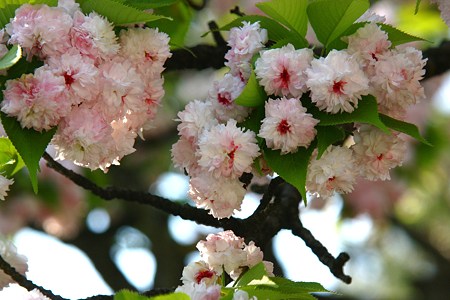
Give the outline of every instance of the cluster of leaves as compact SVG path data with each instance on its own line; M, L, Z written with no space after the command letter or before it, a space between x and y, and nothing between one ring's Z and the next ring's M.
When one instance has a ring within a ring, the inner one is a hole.
M306 36L308 20L319 41L323 46L322 55L333 49L341 50L348 46L341 38L350 35L366 24L365 22L354 23L361 15L367 11L370 5L369 0L317 0L313 1L301 0L274 0L255 4L259 9L264 12L266 16L251 15L240 17L219 29L226 30L242 25L242 21L259 22L262 28L267 28L269 39L273 44L272 48L278 48L289 43L298 48L304 48L309 46ZM308 149L300 148L298 152L291 154L281 155L279 150L274 150L267 148L263 140L259 138L260 146L263 150L265 158L270 168L299 190L306 204L306 191L305 186L307 166L314 149L318 148L318 158L332 144L343 142L349 133L344 130L355 122L371 124L388 133L392 129L407 134L424 143L428 143L420 134L418 129L415 125L402 121L394 119L378 112L377 101L372 95L364 96L352 113L329 114L318 109L312 104L308 95L304 95L301 102L313 116L319 120L316 139ZM240 96L234 101L238 104L256 108L252 114L241 126L259 132L261 121L264 117L264 105L268 97L263 89L259 84L253 71L247 84ZM393 47L409 42L416 41L421 39L401 31L387 24L380 24L382 30L387 32Z
M245 272L239 279L234 282L232 286L223 287L221 290L221 300L232 300L235 292L239 290L244 291L251 297L257 297L257 299L269 299L273 300L290 299L312 300L316 298L310 293L331 293L318 283L312 282L295 282L285 278L277 277L268 277L263 263L261 262ZM130 291L124 290L115 295L114 300L190 300L189 296L183 293L174 293L152 297L146 297Z

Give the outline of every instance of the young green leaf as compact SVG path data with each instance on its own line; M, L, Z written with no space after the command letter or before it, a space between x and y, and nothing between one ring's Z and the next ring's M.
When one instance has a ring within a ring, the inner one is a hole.
M341 141L345 138L345 134L343 130L341 128L334 126L318 126L316 127L317 133L317 144L318 152L317 159L319 159L329 146L337 142Z
M29 172L30 179L35 193L38 192L37 174L39 170L39 161L56 130L45 131L41 133L30 129L23 129L17 119L9 117L2 113L1 116L2 123L7 134L12 143L15 147L22 158Z
M174 292L176 293L173 293L162 295L151 297L147 299L151 300L189 300L191 299L187 294L179 292Z
M420 7L421 0L416 0L416 3L415 10L414 14L417 14L419 10L419 5Z
M9 51L0 59L0 70L4 70L9 68L15 64L19 61L22 55L22 50L20 46L18 45L13 45Z
M160 16L151 14L129 6L119 2L112 0L84 0L86 1L81 1L80 6L84 13L89 13L94 11L103 16L116 25L124 25L138 23L146 23L165 18L165 19L169 19L168 17Z
M307 18L306 7L307 9L307 0L271 0L273 1L263 2L258 3L255 5L267 15L277 21L286 26L291 30L299 34L300 36L304 37L306 36L308 19Z
M331 42L338 38L368 9L370 5L368 0L342 0L338 1L332 0L316 0L308 4L307 12L310 22L319 41L327 48Z
M271 280L281 288L279 289L281 289L287 293L292 293L305 292L309 293L318 292L325 292L329 293L330 291L326 289L320 284L316 282L297 282L281 277L272 277Z
M266 274L267 276L267 272L263 263L261 262L246 271L245 272L238 280L235 285L237 287L248 285L251 282L256 279L262 279Z
M0 137L0 174L7 177L11 177L17 172L25 166L25 165L21 157L9 139L5 137Z
M245 87L241 93L234 101L235 103L243 106L252 107L262 106L266 102L267 96L263 88L259 84L256 78L254 71L252 70L250 77Z
M328 126L346 124L357 122L371 124L377 127L386 132L389 132L389 130L384 123L380 121L376 99L373 96L369 95L367 96L363 96L362 98L358 103L358 107L351 113L344 112L335 114L330 114L319 110L315 105L311 105L311 102L308 102L308 98L303 97L302 100L303 105L308 108L309 113L313 114L314 118L320 120L317 126Z
M170 6L180 1L181 0L154 0L150 1L146 0L127 0L124 2L128 5L141 9L152 9Z
M120 291L114 295L114 300L148 300L151 298L141 295L138 294L138 293L127 290L122 290Z
M280 150L273 150L267 148L263 149L265 159L270 168L280 176L287 182L297 188L301 195L306 206L307 205L305 182L306 184L306 176L308 164L315 145L313 144L308 148L300 147L296 153L291 153L283 155L280 154Z
M388 127L392 129L406 134L429 146L432 146L426 139L422 137L416 125L406 122L395 119L383 114L380 114L380 120Z
M386 32L388 35L388 37L392 44L392 47L406 43L410 42L419 41L425 41L425 39L411 35L400 30L388 24L380 24L382 30Z

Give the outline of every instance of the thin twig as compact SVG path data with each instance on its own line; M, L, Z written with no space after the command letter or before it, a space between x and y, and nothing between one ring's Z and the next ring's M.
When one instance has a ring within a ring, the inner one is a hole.
M51 291L33 283L33 282L29 280L23 275L16 271L16 269L10 265L7 261L6 262L0 254L0 269L2 270L8 275L17 283L21 286L25 288L29 291L31 291L35 289L39 290L41 293L52 300L68 300L58 295L53 294Z
M186 1L191 8L193 8L193 9L198 11L204 9L207 3L207 0L203 0L200 4L198 4L191 0L186 0Z

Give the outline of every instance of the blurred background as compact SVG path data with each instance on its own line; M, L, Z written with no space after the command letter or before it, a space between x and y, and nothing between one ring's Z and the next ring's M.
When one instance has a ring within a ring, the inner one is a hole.
M341 299L450 299L450 75L444 74L423 81L428 99L409 110L409 121L414 122L433 147L410 140L407 161L391 175L392 181L359 181L355 191L344 198L338 196L327 202L311 201L307 208L301 206L301 218L305 227L335 255L347 251L351 257L344 270L354 281L348 286L336 279L299 238L292 236L290 232L280 231L269 247L264 249L265 257L281 267L280 274L297 281L316 281L343 295ZM117 200L107 202L81 189L42 163L38 196L33 193L25 171L18 175L6 201L0 202L0 234L12 238L20 253L28 257L29 265L28 279L66 298L77 299L99 294L109 294L121 288L133 288L143 291L154 288L170 288L178 286L183 266L199 258L195 246L197 241L218 229L203 226L162 213L150 207ZM153 130L146 132L145 140L139 140L135 146L137 151L122 160L121 165L111 167L108 173L86 170L64 163L102 186L110 185L148 191L178 202L190 202L186 195L188 184L187 178L172 167L170 155L170 147L177 139L175 115L192 99L205 99L212 82L227 71L207 69L200 71L166 72L165 77L166 94ZM256 1L210 0L204 9L198 11L191 9L185 0L161 9L158 13L172 16L176 21L168 27L174 45L194 46L200 43L213 43L211 35L200 38L208 29L207 23L212 19L222 26L235 17L228 12L237 5L247 14L259 13L253 6ZM441 19L436 7L423 0L418 14L414 14L416 1L372 1L374 11L387 17L387 22L428 41L413 45L424 50L430 47L438 47L442 41L449 38L449 29ZM238 216L249 216L258 204L261 195L249 193ZM7 299L21 287L13 286L0 292L0 299Z

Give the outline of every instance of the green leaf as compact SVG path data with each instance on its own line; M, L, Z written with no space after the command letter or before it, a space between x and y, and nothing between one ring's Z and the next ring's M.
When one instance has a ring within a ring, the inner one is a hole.
M317 131L317 144L318 152L317 159L319 159L329 146L337 142L342 141L345 137L345 133L341 128L334 126L318 126L316 127Z
M151 23L152 27L157 27L160 31L164 32L170 36L170 44L172 49L177 48L185 44L185 38L190 26L193 16L193 12L184 1L180 1L172 5L158 8L154 11L158 14L167 16L176 21L177 22L173 22L167 19L161 19Z
M307 205L305 182L306 184L306 176L308 164L315 145L312 145L308 148L300 147L296 153L291 153L283 155L280 154L280 150L274 150L266 148L263 150L265 158L269 167L285 180L287 182L297 188L301 195L306 206Z
M147 300L151 298L141 295L138 294L138 293L127 290L122 290L120 291L114 295L114 300Z
M251 107L263 106L266 100L267 100L267 96L263 88L259 84L256 78L255 72L252 70L251 74L247 83L245 87L241 93L234 101L236 104L244 106Z
M155 300L189 300L191 299L187 294L179 292L175 292L175 293L168 294L156 296L148 298L148 299Z
M370 5L368 0L315 0L308 5L307 11L310 22L319 41L327 48L331 42L340 37L364 12L368 9Z
M245 21L252 23L259 22L261 28L267 29L268 35L269 40L276 42L283 40L287 40L297 48L303 48L308 46L308 41L303 37L290 31L285 27L276 21L268 17L262 16L248 15L250 16L246 16L240 17L234 20L218 29L221 31L227 31L234 27L240 27L243 25L242 22ZM206 32L203 36L207 34Z
M392 48L398 45L410 42L419 41L425 41L425 39L411 35L400 30L388 24L378 24L382 27L380 28L387 33L390 40L392 44Z
M257 3L256 6L266 14L276 20L301 36L306 37L308 19L307 18L306 7L307 9L307 0L271 0L273 1L263 2Z
M19 61L22 55L22 50L20 46L18 45L13 45L6 55L3 56L0 60L0 70L8 69Z
M12 143L15 147L22 158L29 172L30 179L35 193L38 193L38 187L37 174L39 170L39 162L47 146L51 140L57 128L49 131L45 131L41 133L31 129L26 129L22 128L17 119L9 117L2 113L1 118L4 129Z
M385 125L379 118L378 107L376 100L371 94L367 96L363 96L361 100L358 102L358 106L352 113L342 112L344 113L330 114L319 110L316 106L311 104L311 102L307 102L309 98L302 97L302 104L308 108L308 112L312 114L315 118L319 120L318 126L329 126L347 124L356 122L365 123L371 124L386 132L389 132L389 130Z
M151 0L153 1L145 0L126 0L125 3L131 6L141 9L152 9L159 8L167 6L170 6L180 1L181 0Z
M326 289L320 284L316 282L297 282L281 277L272 277L271 280L278 285L280 289L287 293L295 293L304 292L308 293L319 292L327 292L329 293L330 291Z
M432 146L420 133L416 125L406 122L395 119L383 114L380 114L380 118L383 123L388 127L392 129L406 134L429 146Z
M116 25L124 25L138 23L146 23L165 18L166 19L170 19L163 16L155 15L145 12L135 8L113 0L84 0L80 2L80 6L84 13L89 13L94 11L103 16Z
M5 137L0 137L0 174L7 177L11 177L17 172L25 166L25 165L21 157L9 139Z
M261 262L246 271L245 272L238 280L235 285L237 287L243 286L247 285L254 280L262 279L266 274L267 276L267 272L263 263Z
M419 13L418 12L421 1L422 0L416 0L416 3L414 15L415 14Z

